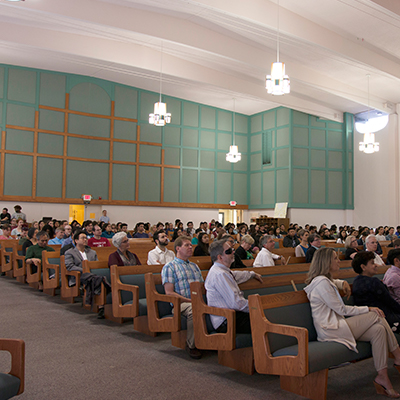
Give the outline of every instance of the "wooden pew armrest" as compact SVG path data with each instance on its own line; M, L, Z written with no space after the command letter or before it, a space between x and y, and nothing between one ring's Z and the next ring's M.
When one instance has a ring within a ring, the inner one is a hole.
M11 355L11 369L9 374L19 378L21 382L18 394L24 393L25 364L25 342L20 339L0 339L0 351L8 351Z
M139 314L139 287L135 285L125 284L121 283L120 279L112 279L112 302L113 316L117 318L117 317L126 318L136 318ZM126 291L132 293L132 304L122 304L121 295L120 291Z

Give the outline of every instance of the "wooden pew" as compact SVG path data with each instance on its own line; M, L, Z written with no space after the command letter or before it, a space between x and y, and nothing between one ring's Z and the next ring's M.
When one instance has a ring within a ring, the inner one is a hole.
M14 239L10 239L8 240L0 240L0 270L2 273L6 273L6 276L12 278L13 276L13 251L14 247L18 242L19 241Z
M61 299L70 303L75 303L75 298L79 297L80 293L79 288L79 284L70 287L68 283L68 277L71 276L75 277L77 283L79 283L81 273L78 271L67 271L65 264L65 257L64 255L60 257L60 264L61 286L61 293L60 291Z
M22 253L22 245L16 244L14 244L13 255L13 274L17 281L21 283L26 283L26 268L25 257Z
M42 256L43 292L51 296L55 296L56 290L60 285L60 264L54 264L49 261L55 259L60 263L60 249L58 249L53 252L43 251Z

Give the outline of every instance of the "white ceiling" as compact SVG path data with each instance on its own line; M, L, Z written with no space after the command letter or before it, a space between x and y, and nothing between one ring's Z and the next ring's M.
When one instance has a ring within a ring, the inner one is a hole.
M265 77L276 57L278 9L277 0L29 0L17 3L0 0L0 61L4 63L86 75L109 80L157 92L159 88L161 63L163 75L162 93L232 110L235 97L237 113L252 114L282 105L329 119L341 121L345 112L357 113L368 109L367 74L370 74L370 107L387 112L394 112L394 104L400 103L400 1L382 0L279 0L280 58L286 65L286 72L291 78L291 94L283 96L268 95L265 89Z

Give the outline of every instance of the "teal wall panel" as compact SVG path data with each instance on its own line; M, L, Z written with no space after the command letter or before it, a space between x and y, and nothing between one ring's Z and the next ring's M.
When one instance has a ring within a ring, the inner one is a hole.
M164 126L164 144L167 145L180 146L181 142L181 129L177 127L170 126L166 126L165 128Z
M217 145L218 150L222 150L226 151L227 154L229 151L230 146L233 144L233 138L232 134L220 133L218 133L217 137L218 145L218 147Z
M114 164L112 174L113 175L112 186L112 200L131 201L135 201L135 196L136 166L132 165L128 165Z
M182 101L178 99L165 96L163 99L167 106L167 112L171 114L171 123L175 125L181 125L181 119Z
M182 134L182 145L188 147L198 147L199 141L199 134L198 130L194 129L188 129L184 128Z
M65 117L64 119L65 114L61 112L46 110L41 109L39 113L39 129L54 131L60 132L64 132L64 123Z
M298 166L307 167L309 164L309 159L308 161L309 155L309 151L308 149L300 148L293 148L293 155L292 162L293 166Z
M203 128L212 129L216 129L216 111L214 108L208 107L203 106L202 108L201 106L201 127Z
M137 124L133 122L116 120L114 122L114 138L116 139L131 140L136 140L137 138Z
M205 203L210 204L215 203L214 195L215 193L215 171L207 171L201 170L200 173L199 196L199 203Z
M234 167L234 171L238 171L247 172L248 166L247 155L242 153L241 157L241 161L238 162L233 164ZM239 152L242 152L241 148L239 146Z
M310 122L311 120L311 125L316 127L325 128L326 126L326 125L325 121L319 119L318 117L311 115L309 118Z
M283 107L281 107L277 109L277 126L279 126L288 125L290 122L290 109Z
M260 134L255 135L251 136L251 143L250 150L251 152L260 151L262 147L262 135Z
M101 87L93 83L89 82L83 82L73 87L70 91L69 102L69 106L71 110L79 111L88 113L104 115L111 115L111 99L105 90Z
M40 92L39 101L41 105L55 107L65 109L66 75L51 73L41 72L40 77Z
M181 149L177 148L172 148L166 147L165 150L164 162L166 165L170 165L179 166L181 162L180 159L180 155Z
M259 205L262 203L261 196L261 173L255 173L250 175L250 203L255 205Z
M236 114L235 115L235 132L238 133L246 134L247 136L248 130L248 117L244 115Z
M311 204L326 204L326 171L312 170L311 173L311 180L310 178L311 186Z
M154 143L162 143L162 129L161 127L157 127L153 125L147 124L146 123L141 125L140 136L141 141L149 142Z
M328 176L328 198L329 204L333 205L338 204L342 204L343 200L343 173L341 172L329 171Z
M140 97L140 119L143 121L148 121L149 119L149 114L154 112L154 103L158 102L159 100L159 94L147 92L141 92Z
M248 137L243 135L240 135L236 134L235 137L235 143L238 147L240 153L247 153L248 143Z
M218 152L217 155L217 169L220 170L231 170L231 163L227 161L226 160L226 153L224 152Z
M218 112L218 130L223 131L227 131L231 132L233 130L232 123L232 113L226 111L220 110Z
M9 103L7 105L7 112L6 121L8 125L18 125L18 126L34 128L35 124L35 108L33 107L26 106Z
M283 169L281 170L277 170L276 175L276 202L289 202L289 189L290 185L289 176L289 169Z
M251 164L251 171L256 171L261 169L262 163L262 157L261 153L257 153L259 154L253 154L252 153L250 162Z
M248 204L247 197L247 174L234 174L233 191L233 198L232 200L236 201L239 205L243 205Z
M264 204L268 204L272 205L275 204L275 171L269 171L263 173L263 184L262 186L263 190L263 194L262 203Z
M130 143L115 142L113 146L113 160L117 161L136 162L136 144Z
M32 70L16 68L9 68L8 73L8 100L18 101L21 102L35 104L36 100L36 72Z
M41 197L47 197L60 198L62 195L62 179L58 178L63 175L63 160L59 159L50 158L44 157L37 157L37 179L36 196Z
M197 150L189 149L184 149L186 148L182 149L182 165L185 167L197 167L198 165L198 152Z
M66 191L66 198L80 198L82 194L91 194L96 200L100 197L104 200L108 199L109 163L106 163L69 160L67 162Z
M25 131L21 130L7 129L6 134L6 149L16 151L33 152L34 140L34 136L33 132Z
M217 172L217 189L218 187L217 195L217 199L216 203L219 204L227 204L227 206L232 199L231 196L231 185L232 183L231 178L231 174L227 172Z
M262 116L263 115L260 114L250 117L251 129L251 133L253 133L260 132L262 129Z
M179 202L180 188L180 170L176 169L166 168L164 170L164 202Z
M199 123L199 105L195 104L196 103L183 102L183 125L188 126L194 127L198 127Z
M188 169L182 169L182 196L181 201L185 203L198 203L197 197L198 191L198 173L196 170Z
M279 167L285 167L289 166L289 148L284 148L276 150L276 166Z
M43 133L38 133L38 153L45 154L63 156L64 136L60 135L51 134Z
M209 131L201 131L200 141L200 145L202 148L211 149L215 149L215 139L216 135L215 132Z
M328 154L328 168L337 169L342 169L343 167L343 153L341 152L333 151L329 151Z
M264 113L263 116L263 130L268 130L272 129L276 127L276 111L278 110L271 110L269 111Z
M290 142L290 132L289 128L280 128L282 129L278 129L276 133L277 135L277 147L285 146L289 146Z
M32 179L33 157L31 156L9 154L5 154L5 164L4 187L4 194L10 196L32 196Z
M200 151L200 167L202 168L215 169L215 152L209 151Z
M68 137L68 141L67 154L69 157L88 158L95 159L108 160L110 155L109 150L110 143L107 141L97 141L93 140L74 137Z
M342 149L343 136L341 131L328 131L328 147L331 148L338 149Z
M148 163L161 164L161 147L157 146L145 145L141 145L140 148L140 153L139 158L140 162L144 163Z
M0 98L4 98L4 81L5 69L4 67L0 67Z
M83 116L81 115L69 114L69 122L68 129L69 133L91 136L110 138L110 120L108 119L92 117Z
M293 203L307 204L309 201L308 195L309 196L308 173L308 169L293 169Z
M292 112L293 114L293 123L299 125L308 125L309 121L309 115L298 111L293 110Z
M293 145L296 146L308 146L309 144L309 129L304 127L293 126Z
M319 150L311 149L311 167L316 168L325 168L326 166L326 151L324 150Z
M326 144L326 131L324 130L319 130L311 129L311 146L325 148Z
M118 117L137 119L138 115L137 111L138 107L138 91L132 88L126 87L127 86L115 85L115 116Z
M161 201L161 188L160 186L161 170L159 167L155 167L139 166L139 201L153 201L157 202Z

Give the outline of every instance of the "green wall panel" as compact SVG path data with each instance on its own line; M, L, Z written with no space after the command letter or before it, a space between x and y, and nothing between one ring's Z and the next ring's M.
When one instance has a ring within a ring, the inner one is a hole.
M276 166L279 167L284 167L289 166L289 148L282 148L284 149L280 149L276 150L276 155L277 159Z
M262 167L262 157L261 153L257 153L259 154L253 154L252 153L250 163L251 161L251 171L256 171L261 169Z
M235 132L238 133L242 133L247 135L248 131L248 125L249 117L245 116L246 115L235 114Z
M136 140L137 138L137 124L133 122L115 120L114 123L114 139L132 140Z
M218 152L217 155L217 169L220 170L231 170L231 166L232 164L230 162L226 161L226 153L222 152Z
M196 104L187 102L183 102L183 125L188 126L194 127L198 127L199 123L199 106Z
M209 151L200 151L200 167L203 168L210 168L215 169L215 152Z
M69 157L88 158L95 159L108 160L110 155L109 150L110 143L107 141L99 141L87 139L78 138L74 137L68 137L68 141L67 154Z
M186 149L182 149L182 165L185 167L198 167L198 150Z
M24 106L15 104L9 104L7 106L7 119L6 121L8 125L14 125L18 126L34 128L35 124L35 107Z
M276 202L289 202L289 189L290 185L289 178L289 169L284 169L282 170L277 170L276 175Z
M308 149L300 148L293 148L293 157L292 162L293 166L300 166L307 167L308 165L308 158L309 152L308 154Z
M243 135L240 135L236 134L235 137L235 143L238 147L240 153L247 153L248 143L248 137Z
M128 165L114 164L112 173L113 177L112 184L112 200L131 201L135 201L135 196L136 166L132 165Z
M138 97L138 91L134 89L128 87L117 85L115 87L115 116L128 118L137 119Z
M290 142L290 132L289 128L280 128L282 129L278 129L276 133L277 135L277 147L285 146L289 146Z
M7 154L5 156L4 190L4 195L13 196L32 196L32 179L33 157L31 156Z
M277 126L279 126L288 125L290 122L290 109L282 107L277 109Z
M326 171L311 170L311 177L310 181L311 185L311 204L325 204L326 200Z
M328 168L335 169L342 169L343 167L343 153L341 152L329 151L328 154Z
M247 155L243 154L242 153L241 160L238 162L233 164L234 168L234 171L238 171L247 172L248 166L247 159ZM239 151L241 151L240 148L239 146Z
M161 180L161 168L156 167L139 166L139 201L155 201L157 202L161 201L160 194L161 196L161 186L160 188Z
M319 120L319 118L311 115L310 117L311 125L317 127L325 128L326 127L326 123L323 121Z
M136 162L136 144L117 142L115 142L113 146L113 160L118 161Z
M233 193L233 199L231 200L235 200L239 205L243 205L247 204L247 174L234 174Z
M165 153L164 159L164 163L167 165L174 165L179 166L180 164L180 155L181 149L177 148L172 148L166 147L165 150L164 155Z
M158 102L159 100L159 94L146 92L141 92L140 99L140 119L144 121L148 121L149 119L149 114L154 112L154 103Z
M204 106L202 107L201 108L201 126L202 128L215 129L216 127L216 110L210 107L206 107Z
M41 105L42 105L60 108L65 108L66 77L65 75L59 74L41 72L40 77L40 92L39 101Z
M326 166L326 151L324 150L313 150L312 148L311 153L311 167L316 168L325 168Z
M162 148L158 146L142 145L140 145L140 154L139 158L140 162L144 163L148 163L161 164L161 152Z
M98 199L100 197L104 200L108 199L109 163L90 162L70 160L67 160L66 196L68 198L80 198L82 194L88 194L92 195L94 199Z
M250 151L252 152L256 151L260 151L262 147L262 135L260 134L256 135L251 136L251 146Z
M348 195L348 203L349 205L353 205L353 175L352 173L348 173L348 189L347 187Z
M59 178L63 175L63 159L58 159L43 157L37 157L37 181L36 196L41 197L47 197L62 198L62 179Z
M229 151L230 146L233 144L233 138L232 134L220 133L219 132L217 136L218 146L218 150L222 150L226 151L227 154Z
M182 169L182 202L187 203L197 203L198 179L198 174L197 170L186 169Z
M167 112L171 114L171 123L175 125L180 125L181 123L181 104L182 104L181 100L169 97L163 97L163 101L166 103L167 107Z
M198 147L199 139L199 134L198 130L192 129L183 129L182 138L182 145L188 147Z
M263 118L263 128L264 130L268 130L272 129L276 127L276 110L270 110L272 111L265 112Z
M263 172L263 198L262 200L263 204L275 204L275 172L273 171Z
M59 112L49 110L45 110L41 109L39 112L39 129L54 131L60 132L64 132L64 125L65 113Z
M165 127L164 128L164 144L166 145L170 145L179 146L181 143L181 129L176 127L167 126Z
M179 202L180 175L180 171L177 169L164 168L164 202Z
M308 146L309 144L309 129L307 128L294 126L293 129L293 145L296 146Z
M215 139L216 135L215 132L207 131L201 131L200 143L200 147L202 148L211 149L215 149Z
M4 67L0 67L0 98L4 98L4 79L5 69Z
M227 172L217 172L217 204L227 204L227 206L232 199L231 196L231 174Z
M260 132L262 129L262 116L263 115L260 114L250 117L251 133L253 133Z
M261 173L255 173L250 175L250 202L251 204L260 205L261 203Z
M309 202L308 195L309 190L308 179L308 169L293 169L293 203L306 204Z
M8 73L8 94L7 98L10 100L28 103L35 104L36 100L36 72L32 70L23 69L19 69L9 68Z
M214 171L207 171L201 170L200 173L199 202L204 203L211 204L215 202L214 198L215 186L215 175Z
M308 114L303 113L298 111L293 110L292 112L293 116L293 124L304 125L308 125L309 118Z
M89 113L104 115L111 115L111 99L105 90L99 86L93 83L89 82L85 82L76 85L71 89L69 97L69 106L71 110L79 111Z
M348 153L348 169L351 170L353 169L353 155L352 153Z
M343 173L341 172L329 171L328 174L328 198L329 204L341 204L343 201Z
M316 147L325 147L326 145L326 135L325 130L319 130L311 129L311 146Z
M6 129L6 149L16 151L33 152L34 140L34 134L33 132L18 130L10 129Z
M328 131L328 147L331 148L338 149L342 149L342 145L343 139L342 141L343 135L344 134L340 131Z
M64 136L60 135L51 134L43 133L38 133L38 153L45 154L56 155L63 156Z
M225 111L219 110L218 113L218 130L227 131L231 132L233 130L232 123L232 113Z
M102 137L110 138L110 121L109 119L90 117L79 115L69 114L69 121L68 129L69 133L91 136Z
M154 125L151 125L146 123L141 125L140 134L140 140L142 141L154 143L162 143L162 128Z

